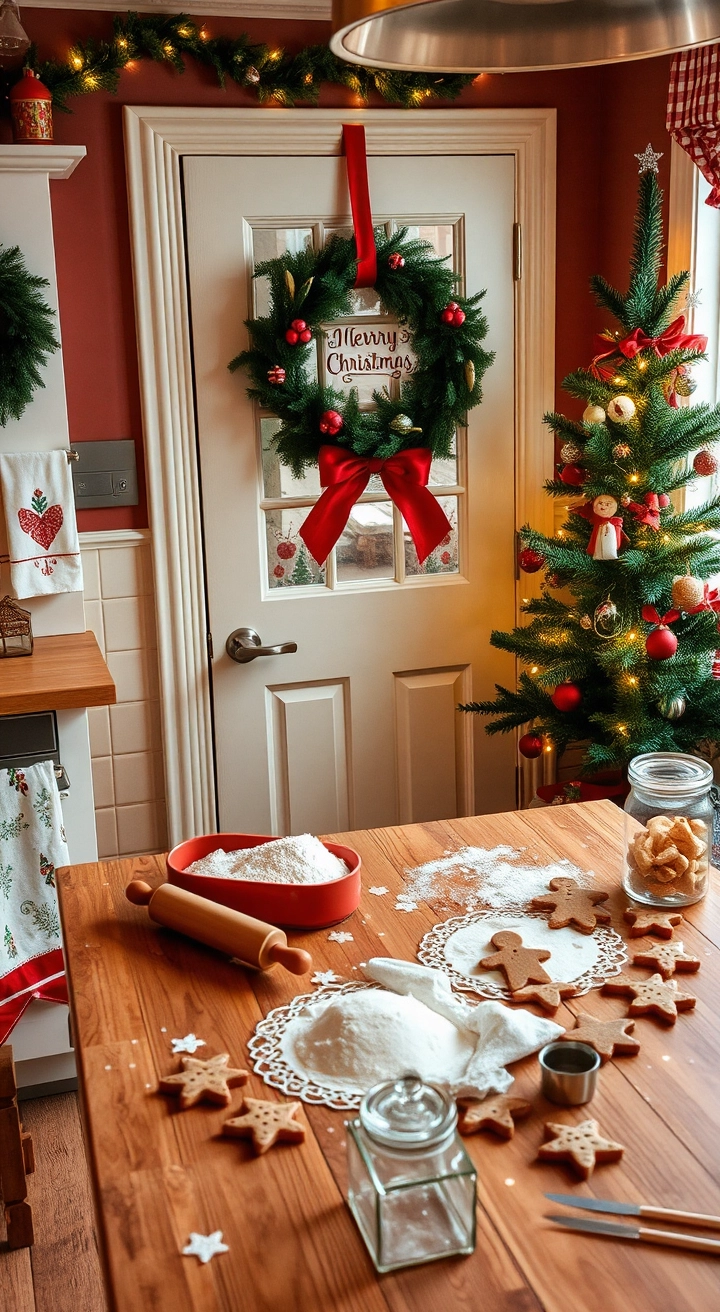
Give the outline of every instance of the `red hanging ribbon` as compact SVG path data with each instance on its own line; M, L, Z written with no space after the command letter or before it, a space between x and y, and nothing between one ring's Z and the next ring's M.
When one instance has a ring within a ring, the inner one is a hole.
M704 351L707 346L707 337L699 334L685 334L683 331L685 319L682 314L657 337L653 338L646 335L639 327L622 340L611 339L603 335L597 335L595 339L595 354L591 363L591 370L600 377L607 371L596 368L599 361L609 358L619 353L631 361L641 350L652 349L660 359L671 351L682 349Z
M660 626L667 626L673 623L680 618L681 611L672 608L661 617L655 607L646 604L642 609L642 618L648 623Z
M346 125L342 127L344 149L347 165L347 173L357 255L357 268L355 288L373 287L377 277L377 256L370 200L366 150L365 127L360 124Z
M698 605L690 609L687 613L692 614L700 613L705 610L709 610L718 613L720 610L720 592L716 589L710 589L708 583L704 583L704 597L702 602Z
M321 485L326 489L298 531L318 564L324 562L346 526L352 507L364 491L372 474L378 473L387 492L404 517L422 563L452 528L438 501L427 489L432 453L428 448L408 448L386 459L357 456L338 446L325 445L319 449L318 462Z

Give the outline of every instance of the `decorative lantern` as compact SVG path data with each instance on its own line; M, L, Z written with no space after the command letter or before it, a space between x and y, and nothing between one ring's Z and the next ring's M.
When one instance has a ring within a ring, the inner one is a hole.
M0 69L7 71L21 66L24 57L31 44L30 39L21 24L17 5L14 0L3 0L0 4Z
M26 69L23 77L11 89L9 95L11 109L14 141L20 143L49 142L53 140L52 113L52 97L50 92L31 69Z
M31 655L33 651L33 639L30 612L21 607L7 594L0 602L0 657L10 657Z

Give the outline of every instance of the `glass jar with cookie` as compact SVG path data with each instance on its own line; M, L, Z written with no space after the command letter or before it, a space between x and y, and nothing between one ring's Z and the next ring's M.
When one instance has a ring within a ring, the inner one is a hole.
M699 901L707 891L712 839L713 805L710 792L713 781L712 767L708 762L690 755L656 752L637 756L629 763L628 776L631 790L625 803L625 828L624 889L634 900L653 906L683 906Z

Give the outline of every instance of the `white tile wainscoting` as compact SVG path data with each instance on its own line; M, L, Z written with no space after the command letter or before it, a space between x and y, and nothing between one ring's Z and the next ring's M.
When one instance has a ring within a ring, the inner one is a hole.
M88 710L99 858L107 858L161 850L166 846L167 827L159 703L157 644L150 538L150 531L120 530L79 534L85 581L85 611L87 627L94 631L117 686L117 705Z

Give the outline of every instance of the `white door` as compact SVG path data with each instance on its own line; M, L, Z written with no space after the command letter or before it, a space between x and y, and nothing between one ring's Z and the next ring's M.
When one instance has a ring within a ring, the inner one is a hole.
M266 288L252 278L253 264L325 238L350 223L344 158L189 157L184 162L188 260L206 563L220 829L261 833L329 832L511 809L515 804L515 752L513 738L486 738L482 722L456 712L457 702L492 697L494 682L513 683L513 660L489 647L490 629L512 627L514 613L514 309L512 254L515 177L512 156L374 157L368 163L375 224L408 225L453 261L467 295L487 287L485 307L490 326L486 344L497 356L484 381L485 400L457 437L457 458L434 463L430 482L453 526L451 534L421 567L400 516L374 477L325 568L315 566L297 533L320 490L316 470L298 482L273 456L271 439L278 421L253 409L242 372L230 375L226 364L248 343L244 320L264 311ZM392 380L353 374L352 327L389 328L371 292L358 293L355 316L334 327L317 365L365 393ZM224 652L227 635L240 627L254 628L265 645L294 641L298 651L237 664Z

